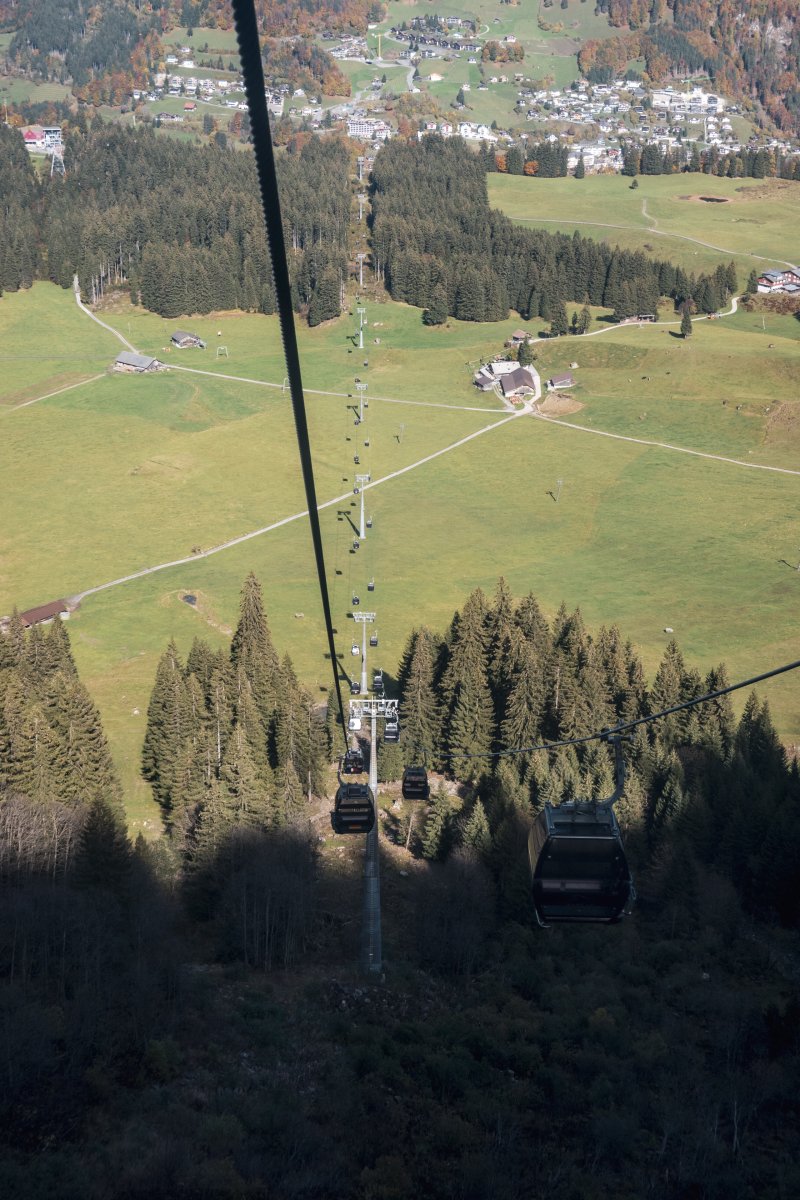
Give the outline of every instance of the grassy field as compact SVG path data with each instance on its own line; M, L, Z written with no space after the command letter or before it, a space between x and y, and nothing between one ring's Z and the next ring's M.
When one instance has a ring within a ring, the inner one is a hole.
M94 375L106 368L121 348L114 338L80 313L72 298L72 293L49 285L40 284L29 290L13 294L6 293L0 300L0 421L4 409Z
M66 100L70 95L70 90L67 86L53 82L46 82L36 83L25 79L9 77L4 77L0 86L0 104L4 101L10 104L31 103L37 103Z
M356 373L369 380L367 422L356 431L344 397L308 395L319 499L349 496L322 513L334 612L345 666L350 660L350 597L374 574L380 644L371 661L392 673L412 623L442 629L470 587L491 589L502 572L518 595L532 589L551 614L562 599L581 606L589 626L616 620L654 670L672 625L690 662L704 670L723 659L736 678L796 657L798 478L754 471L523 418L502 424L504 414L464 411L458 405L482 405L470 386L468 365L498 347L520 319L497 325L425 330L415 309L386 303L369 309L368 351L349 353L350 318L300 333L306 386L346 392ZM226 314L171 322L120 306L105 313L139 348L212 373L106 378L19 411L0 414L4 487L0 553L0 611L51 599L204 548L303 510L289 400L282 392L220 379L224 373L280 382L283 372L275 319ZM687 344L661 328L629 329L537 346L542 375L576 360L580 411L565 419L590 428L665 441L761 462L797 464L798 423L791 382L800 364L800 322L741 314L729 322L700 323ZM253 568L262 580L276 644L291 653L301 675L322 699L329 681L307 523L301 519L237 546L87 597L69 625L76 655L103 716L124 781L131 827L155 832L158 817L137 772L147 704L158 657L171 635L185 654L195 634L224 645L236 618L240 581ZM33 352L36 329L57 329L56 312L64 309L63 348L75 344L77 313L70 294L39 285L0 301L1 344ZM375 526L355 556L347 517L355 451L376 480L489 425L489 432L367 493ZM791 680L770 685L768 695L783 736L800 742L800 698ZM229 348L229 359L163 350L175 325L186 326ZM82 335L110 360L118 349L113 338L82 316ZM441 404L446 408L396 406L378 395ZM557 478L564 481L558 505L549 496ZM49 391L46 361L41 363L40 386ZM769 415L758 407L768 393L774 405ZM199 599L194 608L181 600L188 591Z
M237 49L236 33L234 29L225 30L216 28L194 27L192 35L188 34L186 27L178 26L162 36L163 44L171 48L177 46L187 46L192 48L192 56L210 53L235 53Z
M497 174L488 176L490 202L516 219L571 233L577 227L583 234L633 249L644 249L656 256L661 254L691 270L705 269L731 259L736 261L743 285L753 266L759 270L797 254L797 243L790 233L800 223L800 187L791 182L776 180L732 180L697 174L638 177L638 189L630 189L630 179L615 175L590 176L581 182L571 178L541 180ZM702 195L723 198L726 203L710 203L692 198ZM686 240L695 239L720 248L714 251Z

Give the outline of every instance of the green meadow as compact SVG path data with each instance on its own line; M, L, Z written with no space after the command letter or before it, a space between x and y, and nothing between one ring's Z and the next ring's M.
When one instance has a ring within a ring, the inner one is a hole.
M533 590L551 616L562 599L581 608L590 628L616 621L654 671L672 627L690 663L703 671L724 659L736 679L797 657L797 514L800 480L602 436L592 430L659 440L761 463L796 465L799 424L790 385L800 363L800 324L790 318L738 316L697 326L686 344L661 327L627 329L537 345L542 376L575 360L579 410L565 418L587 432L525 415L513 420L470 387L470 370L521 322L426 330L416 309L371 303L364 354L353 349L351 316L300 334L318 491L324 538L339 649L346 669L354 628L349 616L353 590L375 605L379 645L369 660L393 673L410 627L420 622L442 630L471 587L491 589L502 572L517 595ZM185 654L196 635L224 645L236 620L239 588L251 568L262 578L273 635L321 701L330 678L307 523L302 518L202 559L190 554L294 515L304 508L288 394L219 377L226 374L281 383L283 368L275 318L227 314L170 322L120 305L106 314L138 348L211 374L172 371L149 377L111 375L17 411L0 412L4 520L0 532L0 612L79 592L148 566L190 555L189 562L87 596L69 623L76 658L98 704L123 778L132 828L156 833L159 818L137 773L147 705L158 656L172 635ZM0 300L0 347L35 351L37 329L59 329L54 315L64 308L64 332L47 340L49 353L74 347L81 337L110 363L120 343L77 311L70 293L42 284ZM782 736L800 742L800 697L791 678L770 684L767 692ZM357 553L351 553L358 501L352 494L355 452L376 483L365 494L374 525ZM166 351L174 327L194 328L209 340L208 351ZM356 374L369 382L366 421L356 428L346 394ZM477 432L478 437L386 482L382 478ZM45 360L37 378L43 394L51 389ZM216 343L228 346L229 357L216 358ZM771 413L759 406L771 394Z
M115 339L83 315L77 308L71 292L44 284L37 284L31 289L0 298L0 381L0 420L4 408L22 403L35 397L90 377L104 370L117 352Z
M667 258L693 271L712 269L722 259L736 261L743 286L750 271L798 257L797 241L791 232L800 225L800 187L788 181L720 178L701 174L638 177L638 188L632 190L629 178L616 175L589 176L582 181L571 178L543 179L496 174L487 176L490 203L515 220L571 233L577 228L583 235ZM694 198L706 195L724 202L709 202Z

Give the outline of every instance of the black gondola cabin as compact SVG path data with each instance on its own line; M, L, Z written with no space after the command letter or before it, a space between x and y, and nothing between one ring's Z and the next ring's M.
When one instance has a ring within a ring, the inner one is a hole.
M374 826L375 819L374 806L374 798L371 790L366 784L342 783L336 791L334 810L331 815L332 827L337 834L352 834L369 833Z
M589 803L571 802L555 807L547 804L531 829L528 842L535 913L540 926L558 922L591 922L614 923L626 915L635 896L632 879L624 851L617 821L612 808Z
M409 766L404 769L402 780L402 795L404 799L415 799L428 800L430 795L430 788L426 768L419 766Z

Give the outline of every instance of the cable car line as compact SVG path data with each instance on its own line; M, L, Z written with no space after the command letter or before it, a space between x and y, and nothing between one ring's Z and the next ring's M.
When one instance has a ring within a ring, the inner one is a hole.
M249 115L266 232L269 246L286 367L288 376L317 571L342 734L346 742L346 729L325 566L312 460L292 302L286 249L261 58L259 37L253 0L231 0Z
M799 659L766 672L680 703L656 713L645 716L629 722L624 722L590 734L523 747L506 748L502 750L473 753L453 751L440 754L440 758L470 759L487 758L498 758L586 744L596 740L607 741L616 735L623 734L635 728L691 708L787 672L800 668Z

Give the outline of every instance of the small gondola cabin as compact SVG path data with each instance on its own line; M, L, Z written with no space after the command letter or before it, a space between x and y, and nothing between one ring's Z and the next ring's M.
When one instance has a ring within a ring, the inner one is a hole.
M361 774L364 770L364 760L361 751L357 749L348 749L343 757L341 771L342 774Z
M407 766L404 771L402 779L402 795L404 799L418 799L428 801L430 794L430 788L426 768L419 766Z
M591 922L614 923L626 914L635 896L632 879L624 851L617 821L612 809L588 803L566 803L556 807L547 804L533 826L529 836L529 848L534 908L539 925L546 926L558 922Z
M353 834L368 833L373 829L375 821L374 800L372 790L366 784L342 783L337 790L331 819L332 827L337 834Z

